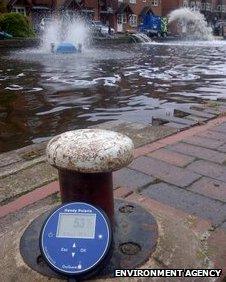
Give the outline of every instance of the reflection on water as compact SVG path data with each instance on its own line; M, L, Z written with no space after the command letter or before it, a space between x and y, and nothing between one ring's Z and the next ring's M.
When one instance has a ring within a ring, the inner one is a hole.
M152 116L173 115L173 110L187 108L193 103L198 103L205 99L224 99L226 95L226 44L222 41L207 42L181 42L155 43L143 45L133 45L103 46L87 50L81 55L68 55L44 54L39 50L27 50L0 54L0 151L6 151L44 140L58 133L68 130L85 127L100 122L119 119L121 120L151 123Z

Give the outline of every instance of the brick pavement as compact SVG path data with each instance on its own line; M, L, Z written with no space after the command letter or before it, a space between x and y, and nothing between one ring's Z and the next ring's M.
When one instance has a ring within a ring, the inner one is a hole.
M201 125L142 147L136 149L134 162L128 167L114 173L114 182L115 196L134 201L150 209L154 215L156 211L163 212L171 218L177 219L181 215L185 214L195 218L198 224L193 227L200 228L204 230L203 223L208 222L211 232L208 236L209 247L214 254L214 266L224 269L224 276L226 273L226 168L226 117L222 117L202 126ZM29 204L46 197L58 191L58 183L56 182L40 188L4 206L0 207L0 217L5 215L10 212L16 211Z
M221 117L208 123L203 126L198 126L139 148L135 152L136 160L128 167L114 173L114 189L123 188L127 196L134 192L149 197L162 203L188 213L210 221L218 227L226 228L226 153L223 151L226 146L226 117ZM27 202L30 203L40 199L58 191L58 187L53 188L54 184L49 184L32 192L27 194ZM0 217L11 210L18 209L26 204L26 195L18 199L4 206L0 207ZM42 189L45 193L41 193ZM40 197L36 197L39 193Z
M213 127L205 131L197 132L193 135L185 137L178 141L166 143L158 148L154 149L150 147L150 154L147 147L143 148L144 154L141 153L130 166L134 171L138 171L157 179L157 183L151 184L142 189L140 193L160 202L198 217L209 220L214 225L218 227L226 228L226 153L223 151L226 146L226 121L221 124ZM160 142L165 143L162 139Z

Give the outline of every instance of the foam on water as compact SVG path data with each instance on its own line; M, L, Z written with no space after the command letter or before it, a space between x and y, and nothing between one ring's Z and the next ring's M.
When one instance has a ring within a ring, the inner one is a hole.
M11 85L5 88L5 90L9 90L14 91L22 90L23 88L24 87L14 84Z
M180 8L173 11L169 14L169 24L173 23L173 22L177 23L178 27L179 27L178 30L183 37L191 39L206 40L213 40L212 31L211 27L209 27L206 20L204 15L202 14L197 10L193 10L189 8Z
M36 87L32 88L33 89L26 91L29 92L37 92L45 90L44 89L40 87Z
M222 40L197 40L193 41L191 40L186 40L186 38L183 39L185 40L178 40L163 42L155 42L153 41L146 44L146 45L161 46L169 46L188 47L209 47L213 48L218 47L222 47L226 45L226 41ZM169 58L169 56L162 56L162 55L159 57L164 58ZM188 39L191 37L187 37L187 39Z

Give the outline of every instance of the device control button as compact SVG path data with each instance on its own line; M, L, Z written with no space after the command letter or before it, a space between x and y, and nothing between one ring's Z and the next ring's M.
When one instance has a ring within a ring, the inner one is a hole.
M76 248L76 244L74 243L72 247L75 248Z
M79 265L77 267L78 269L82 269L82 266L80 262Z
M102 233L101 235L100 233L98 236L99 239L102 239L103 237Z
M48 237L51 238L53 237L53 233L51 231L49 234L48 232Z
M85 248L81 248L80 251L80 253L86 253L87 251L87 249Z
M75 252L72 252L72 258L76 257L75 256Z
M60 251L63 252L68 252L68 249L63 247L62 247Z

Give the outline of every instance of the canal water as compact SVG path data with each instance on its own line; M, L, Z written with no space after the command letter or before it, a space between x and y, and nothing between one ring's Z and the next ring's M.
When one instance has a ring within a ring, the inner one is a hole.
M65 55L50 54L39 49L32 49L8 51L1 51L0 56L0 151L3 152L46 140L60 132L85 127L106 121L115 120L128 121L151 124L152 116L159 117L173 115L176 108L182 110L188 108L192 105L201 103L205 100L226 99L226 45L225 41L189 42L174 41L165 43L105 45L95 47L85 50L83 54Z

